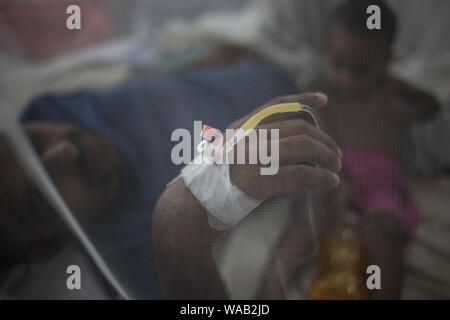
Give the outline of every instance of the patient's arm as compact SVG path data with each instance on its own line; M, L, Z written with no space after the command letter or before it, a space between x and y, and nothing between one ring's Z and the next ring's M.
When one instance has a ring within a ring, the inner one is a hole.
M158 201L154 211L152 226L152 244L163 293L165 298L170 299L227 299L227 293L212 255L212 246L223 233L209 227L206 211L184 184L183 179L179 179L166 189Z

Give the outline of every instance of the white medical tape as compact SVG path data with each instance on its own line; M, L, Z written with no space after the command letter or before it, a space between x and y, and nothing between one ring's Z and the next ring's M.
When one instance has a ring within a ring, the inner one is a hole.
M193 162L182 169L181 174L187 187L208 212L208 217L210 226L218 230L225 230L239 222L252 211L261 204L262 200L257 200L250 197L231 182L228 164L215 164L203 163L200 154Z

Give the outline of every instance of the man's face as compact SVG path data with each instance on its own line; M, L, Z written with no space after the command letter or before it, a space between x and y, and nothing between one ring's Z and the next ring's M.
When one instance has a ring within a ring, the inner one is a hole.
M111 143L102 135L64 123L48 122L38 122L25 123L24 128L36 150L42 163L49 173L53 181L70 208L79 221L84 222L101 214L112 202L117 192L119 183L117 154ZM15 159L9 159L2 174L7 185L0 185L3 193L3 198L1 217L3 236L9 244L15 250L34 256L45 255L53 247L62 226L53 209L41 196L29 177Z
M388 55L388 49L382 37L367 37L347 30L336 21L330 27L327 38L325 59L326 57L326 75L328 83L334 88L344 93L354 95L363 94L372 89L384 75L387 69Z

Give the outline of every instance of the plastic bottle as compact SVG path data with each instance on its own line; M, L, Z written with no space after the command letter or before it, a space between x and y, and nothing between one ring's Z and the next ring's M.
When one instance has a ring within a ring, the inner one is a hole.
M341 220L337 227L328 233L325 237L323 244L319 249L319 253L316 276L313 280L309 295L311 299L352 300L365 299L368 297L364 274L364 266L366 258L366 247L358 228L358 217L354 214L346 214Z

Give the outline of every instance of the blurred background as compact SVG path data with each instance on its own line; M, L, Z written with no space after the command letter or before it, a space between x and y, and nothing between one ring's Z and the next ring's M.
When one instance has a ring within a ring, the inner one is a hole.
M317 75L326 72L324 38L329 26L330 16L343 0L183 0L77 0L0 0L0 96L20 112L35 98L44 94L63 95L87 91L113 90L139 79L156 79L185 70L204 70L224 66L245 65L249 60L267 64L291 83L282 90L274 90L282 81L268 78L260 83L281 94L315 88ZM435 117L414 126L407 135L414 149L413 155L405 161L412 165L407 171L409 192L419 211L417 225L405 251L400 298L450 299L450 150L448 145L450 118L450 44L448 33L450 26L450 2L446 0L398 0L386 2L397 16L397 30L388 71L397 79L430 96L440 110ZM273 211L292 211L286 203L295 201L279 199L262 207L262 214L251 216L219 243L215 253L221 271L228 284L232 298L252 298L262 285L263 274L274 251L274 246L290 220L289 215L273 217ZM282 298L299 299L314 297L313 286L319 298L327 297L320 288L330 286L328 275L317 276L317 266L329 262L305 261L292 284L283 285ZM341 243L341 248L323 247L331 256L334 250L353 250L363 257L368 249L362 249L351 218L341 225L337 218L331 218L334 233L329 232L332 242ZM139 279L131 276L129 268L114 265L120 258L106 259L136 297L154 298L144 293L147 288L138 286ZM82 30L69 31L65 26L66 18L65 10L69 4L79 4L82 14ZM245 103L249 105L247 82L245 74L243 82L229 83L225 90L232 91L234 97L243 94ZM102 281L91 297L100 298L113 298L117 297ZM107 238L101 236L97 247L108 256L113 249L106 244ZM209 103L222 102L223 90L215 92L212 86ZM156 198L170 179L163 178L154 189ZM300 227L291 232L304 232L311 242L311 231L300 222ZM20 290L26 298L28 288L42 285L31 281ZM224 115L225 124L235 120L240 112ZM326 219L326 209L317 209L319 219ZM8 268L2 279L10 279L12 271ZM93 237L108 230L91 230ZM145 224L146 218L140 216L135 224ZM218 84L225 78L220 75L215 78ZM413 93L409 101L420 101ZM39 266L49 271L56 267ZM65 229L60 237L69 237ZM350 242L344 235L353 234ZM305 208L302 201L296 208ZM33 297L41 298L37 292Z
M47 90L69 90L92 85L105 86L120 82L137 69L163 64L168 67L174 67L184 62L195 59L206 53L211 42L230 41L264 49L261 53L280 63L302 65L302 69L317 67L316 54L326 22L326 17L339 0L309 1L298 1L284 0L280 2L243 0L217 1L190 0L181 2L152 0L108 1L80 1L81 5L87 8L83 21L84 32L71 32L64 28L65 21L58 15L71 1L22 0L16 1L1 0L1 86L3 94L9 96L20 105L35 94ZM445 0L435 0L427 4L414 0L403 0L390 3L400 18L398 37L395 46L395 72L437 92L441 98L448 101L448 59L449 45L444 33L447 27L448 8ZM183 56L170 58L170 53L179 52L188 48Z

